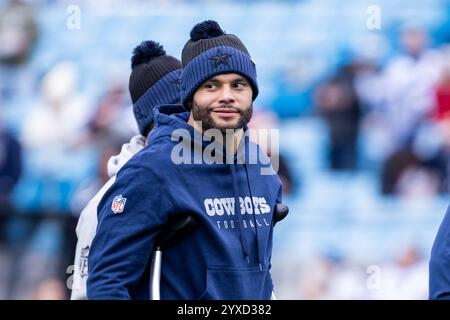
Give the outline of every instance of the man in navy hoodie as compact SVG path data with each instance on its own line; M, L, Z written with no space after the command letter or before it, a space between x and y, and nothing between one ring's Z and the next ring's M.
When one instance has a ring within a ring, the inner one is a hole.
M225 33L215 21L206 21L194 27L182 53L183 72L181 78L181 95L183 106L191 112L183 112L184 107L176 105L161 106L155 110L155 127L149 137L149 145L131 159L119 172L115 182L98 205L98 228L91 247L87 293L89 299L149 299L149 267L156 240L170 221L189 215L197 221L196 229L164 251L161 278L161 299L270 299L273 286L270 273L273 229L273 213L276 203L281 203L281 182L274 171L270 174L263 170L272 168L266 155L248 139L246 125L252 116L252 102L258 94L255 66L246 48L236 36ZM211 140L222 140L221 147L211 148Z

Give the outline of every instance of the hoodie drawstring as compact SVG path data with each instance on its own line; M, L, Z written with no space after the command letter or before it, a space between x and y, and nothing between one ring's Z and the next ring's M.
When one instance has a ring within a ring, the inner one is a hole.
M250 184L249 176L247 166L248 165L244 164L247 180L247 184L249 189L250 197L251 201L250 201L252 209L253 215L252 213L254 224L255 224L256 240L258 255L258 259L260 270L262 270L262 256L259 244L260 242L258 230L258 226L256 218L256 214L254 205L253 201L253 197L251 189Z
M237 182L236 171L234 164L231 164L230 166L233 182L233 187L235 202L235 213L237 216L238 220L238 224L240 236L241 246L244 258L246 259L249 264L251 262L250 261L248 253L248 245L246 240L243 234L243 229L242 231L243 226L243 222L241 214L239 208L240 203L239 202L239 194Z

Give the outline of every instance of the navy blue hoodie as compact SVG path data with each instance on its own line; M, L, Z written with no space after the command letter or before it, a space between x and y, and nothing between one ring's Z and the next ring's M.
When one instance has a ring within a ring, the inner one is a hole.
M273 211L276 203L281 202L281 183L277 175L260 175L262 164L249 164L247 151L245 164L176 164L170 159L175 146L180 146L179 141L172 141L171 136L174 129L182 129L194 136L194 128L187 124L189 113L183 112L182 106L163 106L155 110L155 127L149 137L149 145L132 158L120 171L114 184L103 197L98 207L98 229L91 247L87 288L88 299L149 299L149 267L155 240L169 220L189 214L197 221L198 227L179 242L163 252L161 279L161 299L270 299L273 286L270 273L273 225ZM251 146L256 147L247 139L243 139L240 147L248 151ZM203 142L191 158L198 154L198 150L206 150L208 142ZM258 147L259 156L264 156Z
M431 256L429 266L429 299L450 299L450 207L447 211L439 229L432 248Z

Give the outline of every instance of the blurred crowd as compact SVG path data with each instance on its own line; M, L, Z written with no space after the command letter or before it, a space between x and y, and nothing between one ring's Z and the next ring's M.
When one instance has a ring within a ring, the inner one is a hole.
M128 74L120 73L103 82L99 95L83 89L82 78L76 60L56 61L42 74L30 67L30 61L36 53L41 41L39 11L25 0L0 1L0 142L0 299L64 299L68 298L76 238L74 232L79 212L108 179L106 164L110 156L119 153L121 145L137 132L127 86ZM300 118L320 119L326 129L326 172L371 172L377 176L379 194L386 197L431 198L448 194L450 187L450 33L440 34L442 41L435 41L427 28L419 24L404 24L395 33L394 50L388 58L359 55L350 55L307 88L302 85L302 61L293 59L283 75L274 81L275 93L272 100L258 102L251 125L255 128L283 128L284 121ZM325 254L315 261L287 261L282 267L293 272L278 272L280 298L316 299L389 298L426 298L426 258L415 248L407 248L395 258L381 264L384 283L391 283L382 290L368 291L366 264L358 262L350 262L336 253ZM280 176L283 183L285 196L292 201L302 197L304 183L295 163L280 150L280 154L271 154L280 158ZM293 103L296 111L293 116L279 109ZM289 80L293 86L283 86Z
M0 299L64 299L68 297L76 239L74 231L79 213L89 200L108 179L106 164L110 156L118 153L122 144L136 132L126 85L127 78L113 79L101 96L95 99L89 98L79 90L79 72L74 61L62 61L55 64L43 76L31 75L28 64L39 37L39 27L35 9L26 2L11 0L0 9L0 40L2 44L0 51L0 233ZM33 95L32 106L27 107L27 112L21 114L21 128L9 128L4 107L7 102L28 95Z
M329 165L332 170L358 170L362 167L375 168L378 164L380 180L381 192L385 195L412 196L432 195L449 192L448 167L450 91L450 45L446 42L435 48L430 48L427 31L416 25L405 25L400 32L399 42L401 50L383 66L369 59L354 59L343 65L334 76L319 86L315 94L315 103L317 114L323 118L329 131L329 144L328 157ZM362 150L359 144L363 136L366 140L367 148L364 161L359 161ZM378 150L370 150L371 146L376 145Z
M289 259L277 282L276 292L280 292L278 299L335 300L370 300L374 299L393 300L423 300L428 298L428 284L426 276L428 269L428 264L415 247L405 247L395 257L381 261L376 265L372 265L365 262L347 258L336 252L331 252L306 260L295 260Z

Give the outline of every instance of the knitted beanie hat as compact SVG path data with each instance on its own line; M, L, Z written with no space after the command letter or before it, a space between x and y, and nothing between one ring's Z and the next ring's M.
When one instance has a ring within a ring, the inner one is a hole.
M253 100L258 96L258 89L256 77L256 68L247 49L238 37L232 34L226 34L216 22L211 20L207 20L194 26L190 33L190 38L185 45L182 52L182 57L183 71L181 77L181 99L185 108L189 110L189 104L195 92L203 82L219 74L232 73L237 73L247 78L252 88L253 94Z
M172 104L180 101L180 90L179 86L182 66L180 60L168 55L159 43L152 41L144 41L134 49L131 61L132 70L129 82L129 89L133 104L133 112L138 125L139 130L142 135L146 135L148 130L153 122L153 111L154 107L164 104Z

